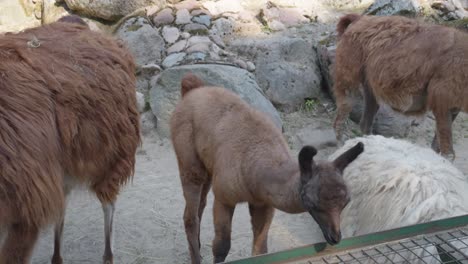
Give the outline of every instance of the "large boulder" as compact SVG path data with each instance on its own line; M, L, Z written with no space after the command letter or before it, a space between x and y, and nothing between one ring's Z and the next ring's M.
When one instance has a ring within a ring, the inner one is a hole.
M398 15L415 16L422 10L422 6L419 0L377 0L363 13L370 15L380 15L384 16L389 15Z
M230 66L210 64L200 64L196 65L190 65L180 66L168 69L162 72L151 80L150 101L151 108L158 121L157 131L160 136L165 137L169 137L170 133L169 123L170 117L176 105L180 98L180 81L184 74L188 72L192 72L201 78L206 84L211 85L224 87L238 94L245 101L257 109L267 114L279 128L282 128L282 122L278 113L271 103L264 97L252 74L245 70Z
M147 64L160 64L163 52L165 48L165 44L163 39L155 28L152 27L150 22L147 18L141 17L136 17L126 20L117 31L116 36L125 41L128 47L134 56L137 64L140 67Z
M306 40L300 38L276 36L268 39L238 39L231 42L230 49L254 62L256 67L255 73L258 83L272 103L281 110L287 112L297 111L307 98L315 98L319 97L321 86L321 77L317 62L317 56L312 43Z
M103 19L109 21L116 21L140 8L148 6L157 6L162 7L166 4L164 0L65 0L68 7L75 12L79 14L91 17L95 17Z

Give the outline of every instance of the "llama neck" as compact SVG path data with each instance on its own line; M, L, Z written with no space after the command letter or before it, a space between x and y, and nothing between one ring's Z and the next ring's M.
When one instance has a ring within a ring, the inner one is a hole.
M287 159L287 160L280 162L264 171L260 184L261 188L257 188L258 194L262 196L262 200L277 209L292 214L305 212L300 196L300 187L301 183L300 178L300 173L298 163L291 158Z

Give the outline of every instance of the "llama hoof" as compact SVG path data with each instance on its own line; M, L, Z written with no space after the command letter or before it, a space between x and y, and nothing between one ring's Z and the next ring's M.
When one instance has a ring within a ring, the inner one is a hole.
M107 264L113 264L113 256L104 256L104 262L102 263Z
M51 261L52 264L63 264L63 261L61 256L56 256L54 255Z
M455 153L451 152L453 153L450 153L442 154L443 157L452 162L454 161L456 156L455 157Z

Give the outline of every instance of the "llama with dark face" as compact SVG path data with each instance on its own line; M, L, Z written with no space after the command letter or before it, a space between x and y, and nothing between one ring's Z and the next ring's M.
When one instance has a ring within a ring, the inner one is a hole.
M436 131L432 145L433 150L452 160L455 158L452 143L452 135L451 126L459 111L468 112L468 34L452 28L422 23L416 20L397 16L384 17L364 16L350 14L341 18L337 26L339 40L336 52L334 92L337 104L337 113L334 126L338 139L341 139L343 132L343 123L352 109L351 97L358 91L360 84L362 84L365 105L360 124L363 134L370 134L375 116L379 108L379 102L384 102L394 110L406 115L421 115L431 110L436 120Z
M193 75L189 74L183 78L181 85L182 97L173 113L171 120L171 138L177 158L186 206L184 214L184 222L192 263L200 263L200 223L206 203L206 197L211 187L215 196L214 207L214 215L215 237L213 241L214 262L223 262L230 251L232 218L236 204L245 202L249 204L253 234L252 255L267 253L267 239L275 208L288 213L296 213L309 212L320 226L327 241L332 245L341 241L340 214L350 199L347 188L342 178L342 172L363 150L363 145L359 143L332 162L315 162L316 149L307 145L300 151L298 161L290 156L288 146L281 132L265 114L255 110L233 93L223 88L204 86L202 81Z

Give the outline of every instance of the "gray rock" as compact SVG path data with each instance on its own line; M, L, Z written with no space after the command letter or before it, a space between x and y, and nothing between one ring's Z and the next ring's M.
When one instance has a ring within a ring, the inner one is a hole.
M220 18L214 21L213 20L213 25L210 31L210 35L217 35L221 37L221 38L228 37L232 35L234 31L234 21L231 19L224 18Z
M138 66L154 63L160 64L162 53L164 49L164 40L159 34L157 30L152 27L147 19L142 17L135 17L137 18L132 18L123 23L116 33L117 37L118 37L125 41L130 50L134 56Z
M184 26L184 32L186 32L192 35L208 35L208 28L204 25L199 24L195 23L191 23Z
M336 136L333 129L329 128L330 129L317 129L315 126L311 125L300 130L296 135L299 146L311 145L320 150L324 148L337 146Z
M255 40L251 39L237 39L231 42L230 48L243 57L247 58L255 63L255 74L259 85L265 92L267 96L274 105L285 112L292 112L298 110L306 98L317 98L321 93L321 75L317 63L317 56L312 44L304 39L277 36L272 38Z
M185 58L189 61L201 61L205 59L207 55L205 53L201 52L195 52L190 54Z
M68 8L79 14L91 17L95 17L110 21L116 21L121 18L133 12L137 9L153 5L161 7L165 5L165 0L134 0L130 1L126 0L92 0L94 1L86 0L65 0Z
M188 72L192 72L201 78L206 84L224 87L237 93L241 98L254 107L270 116L276 125L281 129L282 123L279 114L273 106L263 95L261 90L258 86L253 75L246 71L238 68L224 65L196 64L198 65L187 65L171 68L166 70L151 80L150 101L152 111L158 117L158 125L157 130L160 136L165 137L169 137L170 133L169 124L170 117L180 97L180 81L183 75Z
M226 46L223 40L220 36L216 35L212 35L210 36L214 43L223 48L227 47Z
M153 18L153 21L154 25L158 27L162 25L171 24L174 20L175 19L173 15L172 14L172 9L168 8L166 8L162 10Z
M405 116L399 113L394 111L386 104L380 103L380 107L378 112L377 112L373 126L373 134L377 134L382 135L388 137L397 137L402 138L407 137L410 131L412 126L418 126L421 120L419 117L411 116ZM361 96L354 101L356 102L350 115L350 119L356 123L359 123L363 110L363 100Z
M225 13L238 13L243 11L244 9L241 4L242 1L224 0L220 0L218 1L204 1L203 3L203 7L210 11L210 13L214 15L215 16Z
M418 0L377 0L363 13L370 15L377 15L382 16L397 15L414 16L418 14L422 9L422 7Z
M160 66L156 64L152 63L153 64L149 64L141 66L138 73L140 76L147 77L151 77L157 74L162 70Z
M178 24L178 25L191 23L191 16L188 10L186 9L180 9L182 10L178 10L176 14L176 22L174 23Z
M191 15L193 16L206 15L210 15L210 12L207 10L200 9L196 9L196 10L191 11Z
M141 134L145 136L155 131L157 126L157 119L152 112L153 111L146 111L140 115L140 128Z
M211 16L207 15L199 15L201 16L197 16L192 19L192 21L197 23L200 24L206 25L208 28L211 24Z
M181 35L181 36L183 39L187 39L190 38L191 34L190 36L190 33L186 32L182 32Z
M140 92L137 91L136 94L137 106L139 113L140 113L144 112L146 103L145 100L144 94Z
M167 54L169 54L183 51L187 45L187 41L188 40L184 39L177 42L171 46L166 50Z
M189 46L201 43L211 43L211 41L209 37L205 36L193 36L188 39L188 44Z
M435 9L438 16L445 20L455 20L464 19L468 17L468 11L466 11L462 3L458 0L442 0L438 1L434 1L431 5L432 8Z
M137 79L136 87L136 91L137 91L144 94L148 92L149 90L149 80L143 77L138 76Z
M244 61L240 59L236 59L232 62L238 66L243 69L247 69L247 63Z
M174 5L174 7L178 10L184 9L191 10L198 8L202 7L201 6L200 2L195 0L187 0L183 1Z
M180 35L179 29L175 27L165 26L162 30L162 34L167 43L173 43L177 41Z
M245 64L247 64L247 70L251 72L254 71L255 71L256 68L253 62L249 61Z
M166 68L166 69L174 66L181 62L185 57L186 55L187 54L182 52L180 53L175 53L171 54L165 58L162 64L163 67Z
M197 43L193 45L186 49L186 52L189 53L200 52L204 53L208 53L210 50L210 46L211 42L209 43Z
M42 24L48 24L56 21L62 17L68 15L69 15L69 13L66 9L64 5L57 5L54 0L43 0L42 12L41 16Z

